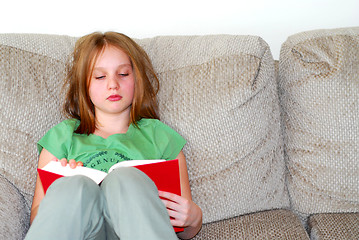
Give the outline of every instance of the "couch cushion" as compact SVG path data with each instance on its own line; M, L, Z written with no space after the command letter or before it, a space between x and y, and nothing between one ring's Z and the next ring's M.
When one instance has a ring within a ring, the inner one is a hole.
M29 220L30 216L29 214L30 206L23 197L20 193L15 186L13 186L10 182L0 175L0 223L0 233L1 239L23 239L26 233L29 226Z
M316 240L347 239L359 239L359 213L339 213L335 214L318 214L311 216L309 220L310 234L312 240Z
M293 207L297 211L308 214L326 212L354 212L359 211L359 94L359 28L348 28L345 29L320 30L302 33L290 37L282 46L279 69L279 84L285 127L285 148L287 153L289 190Z
M291 239L295 240L299 239L303 240L309 238L306 231L301 224L301 223L294 213L288 210L271 210L242 216L216 222L203 225L202 230L194 239L198 240L203 239L218 239L222 240L245 239L269 239L267 240L276 239Z
M267 44L260 37L217 35L208 36L159 37L140 41L153 60L154 67L159 74L161 85L159 97L161 119L182 134L188 141L184 149L187 160L191 187L194 201L202 208L205 222L211 222L244 214L269 209L287 207L289 203L285 187L282 136L280 130L280 117L276 81L274 75L274 62Z
M61 120L60 107L62 100L61 90L63 81L65 74L65 63L68 59L68 55L71 50L74 43L74 39L69 37L61 36L38 35L28 34L0 34L0 125L2 130L0 133L0 174L2 174L20 190L28 199L31 203L36 177L36 171L38 156L36 143L48 129Z

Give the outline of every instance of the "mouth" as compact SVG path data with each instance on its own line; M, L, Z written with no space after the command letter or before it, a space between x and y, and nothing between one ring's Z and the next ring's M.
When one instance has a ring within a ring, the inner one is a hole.
M122 99L122 96L121 96L117 94L113 94L115 95L110 95L107 99L107 100L112 101L118 101Z

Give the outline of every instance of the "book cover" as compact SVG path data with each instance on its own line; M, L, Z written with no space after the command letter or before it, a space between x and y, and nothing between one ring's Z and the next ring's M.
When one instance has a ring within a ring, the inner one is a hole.
M110 172L118 167L135 167L145 173L155 184L160 191L164 191L174 193L181 196L180 179L178 160L174 160L131 160L118 163L111 167L109 171ZM69 166L63 167L60 162L51 161L44 167L38 170L39 175L45 194L50 185L57 179L65 176L84 175L92 179L99 185L107 175L105 172L98 170L85 167L77 167L72 170ZM183 231L183 228L174 227L176 232Z

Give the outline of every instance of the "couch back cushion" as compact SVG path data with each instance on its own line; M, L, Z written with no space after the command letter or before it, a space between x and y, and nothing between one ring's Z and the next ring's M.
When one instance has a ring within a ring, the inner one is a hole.
M161 119L182 134L188 141L184 149L187 159L193 199L203 210L205 223L265 209L288 207L288 199L285 187L282 136L280 130L280 115L273 59L268 46L261 38L253 36L216 36L160 37L142 40L141 43L149 54L158 73L161 83L159 98Z
M289 203L285 186L282 137L280 129L279 108L273 61L268 45L260 38L252 36L224 36L202 36L160 37L138 40L148 53L160 78L161 88L158 96L161 119L182 134L188 141L184 149L187 158L190 181L194 201L198 203L204 212L204 222L209 222L266 209L287 207ZM76 39L65 36L31 35L0 35L1 114L0 123L3 130L0 134L0 173L4 175L31 199L35 181L37 160L36 143L47 130L63 119L60 112L62 100L61 88L65 73L65 64Z
M342 29L322 30L300 33L290 37L282 46L279 68L280 93L284 111L286 150L289 174L288 179L289 189L294 209L305 214L324 212L344 212L359 211L359 71L359 27Z
M65 64L72 49L74 44L74 39L69 37L64 37L44 35L22 34L0 34L0 125L1 129L0 134L0 174L4 175L8 180L18 187L21 192L31 201L36 179L36 171L38 155L36 145L37 142L47 130L62 119L61 114L61 90L65 74Z

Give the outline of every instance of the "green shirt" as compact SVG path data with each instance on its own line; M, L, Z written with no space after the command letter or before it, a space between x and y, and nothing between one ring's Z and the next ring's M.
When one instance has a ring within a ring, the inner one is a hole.
M105 139L99 136L92 134L91 135L74 133L80 122L74 119L68 119L51 128L38 143L38 150L40 153L44 147L47 150L52 154L59 159L64 158L83 162L84 166L100 170L107 172L112 165L119 162L129 160L162 159L171 160L176 158L186 142L178 133L168 126L156 119L143 119L138 122L138 128L132 124L129 126L128 131L124 134L114 134Z

